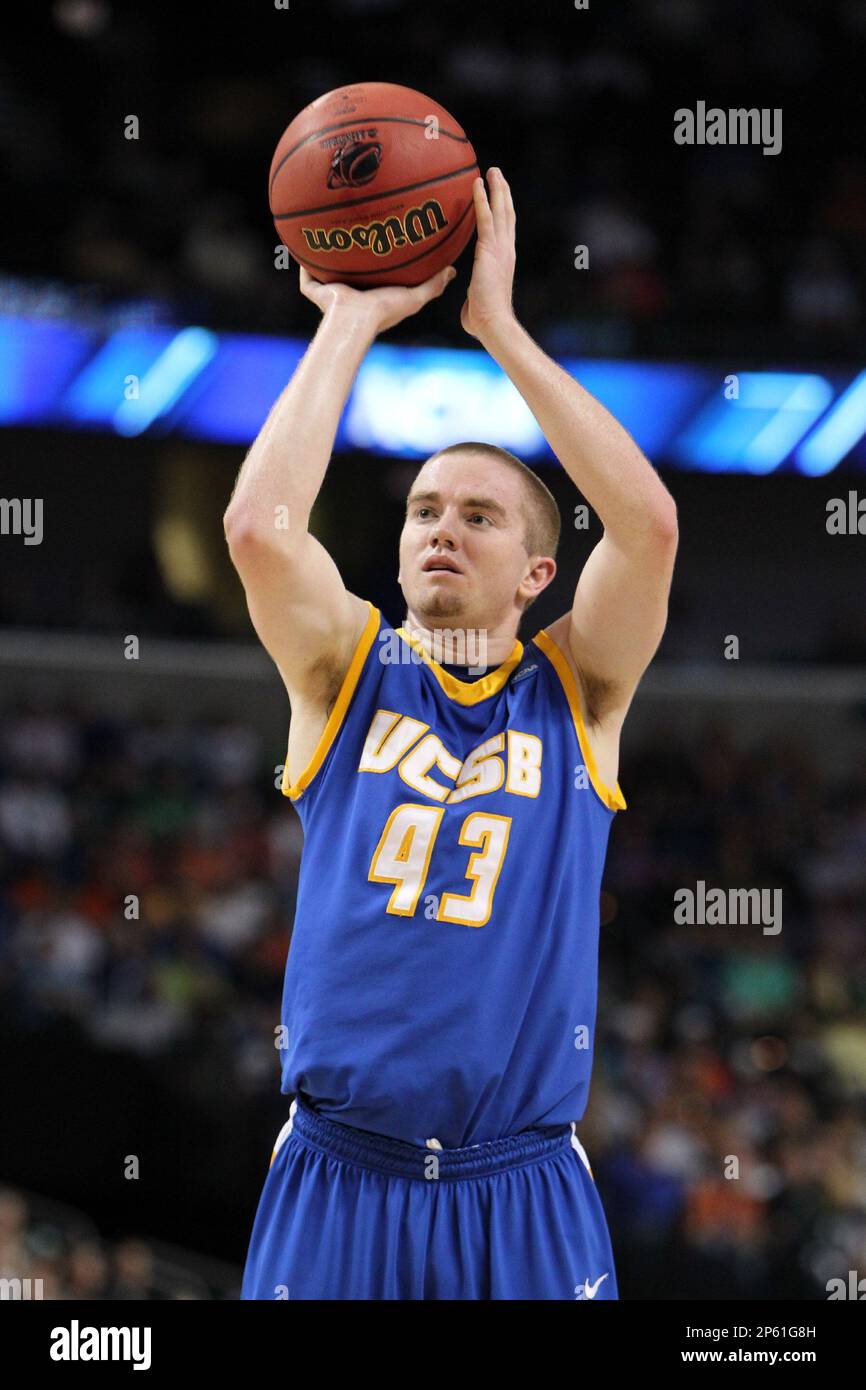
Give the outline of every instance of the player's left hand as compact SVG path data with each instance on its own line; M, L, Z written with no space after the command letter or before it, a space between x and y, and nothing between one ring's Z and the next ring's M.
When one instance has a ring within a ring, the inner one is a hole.
M492 166L487 175L490 192L489 202L483 179L479 177L474 181L473 190L477 237L473 269L466 299L461 311L461 325L470 336L482 339L486 329L497 321L513 317L512 290L516 259L515 234L516 216L510 189L500 169Z

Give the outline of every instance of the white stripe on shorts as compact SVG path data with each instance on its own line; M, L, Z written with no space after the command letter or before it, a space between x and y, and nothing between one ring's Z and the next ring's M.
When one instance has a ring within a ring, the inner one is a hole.
M290 1106L288 1119L278 1134L271 1157L271 1163L282 1145L292 1132L293 1126L293 1120L297 1107L297 1100L293 1100Z
M592 1172L586 1151L577 1137L576 1132L576 1122L571 1122L571 1143L583 1162L591 1178Z

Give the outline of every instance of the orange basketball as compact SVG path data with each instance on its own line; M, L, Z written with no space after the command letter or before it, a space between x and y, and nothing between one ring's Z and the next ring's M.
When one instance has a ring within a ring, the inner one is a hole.
M457 259L476 227L471 187L479 172L475 154L462 128L436 101L412 89L389 83L373 82L341 87L318 98L295 117L279 141L270 168L269 201L278 234L296 260L321 282L339 281L359 287L418 284Z

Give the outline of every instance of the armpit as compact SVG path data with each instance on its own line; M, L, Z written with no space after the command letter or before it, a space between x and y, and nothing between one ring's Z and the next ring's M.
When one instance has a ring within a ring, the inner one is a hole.
M587 725L598 725L611 708L615 707L620 691L619 683L613 680L600 677L578 670L584 703L584 714Z

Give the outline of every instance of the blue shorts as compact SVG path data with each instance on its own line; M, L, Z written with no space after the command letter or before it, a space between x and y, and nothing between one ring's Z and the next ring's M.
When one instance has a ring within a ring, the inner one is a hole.
M277 1139L254 1223L242 1284L241 1299L342 1300L532 1300L617 1299L617 1284L606 1220L587 1159L572 1126L529 1132L461 1149L424 1148L339 1124L316 1113L299 1097Z

